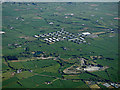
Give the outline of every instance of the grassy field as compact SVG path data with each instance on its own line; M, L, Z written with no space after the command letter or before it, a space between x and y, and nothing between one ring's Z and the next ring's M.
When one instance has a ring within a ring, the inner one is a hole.
M107 80L110 82L117 82L120 80L118 77L117 79L118 73L118 34L117 30L118 26L118 20L114 19L114 18L118 17L118 3L113 3L103 2L99 3L95 2L83 2L79 3L73 2L43 3L45 2L37 3L26 3L28 2L19 3L5 2L2 6L2 29L6 34L2 34L2 58L3 84L3 88L89 88L87 84L83 83L87 80L92 80L96 82L100 79L103 80ZM89 32L98 36L96 37L84 37L87 43L83 43L79 44L69 41L65 40L57 42L53 44L47 44L41 39L35 38L34 35L45 34L53 32L60 31L62 27L66 31L72 33L76 36L78 33ZM63 70L71 66L71 65L80 63L79 60L81 57L86 58L90 61L103 66L108 66L107 70L87 73L87 72L76 75L68 75L63 73ZM104 58L93 60L90 58L92 56L101 56ZM51 57L54 59L37 59L40 57ZM41 54L35 55L37 52L41 52ZM19 74L17 70L22 70ZM104 86L100 84L101 89ZM51 26L50 22L54 22Z

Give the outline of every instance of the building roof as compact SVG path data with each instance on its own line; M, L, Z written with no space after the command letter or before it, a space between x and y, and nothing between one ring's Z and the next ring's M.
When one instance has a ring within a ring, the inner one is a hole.
M34 37L40 37L38 35L34 35Z
M4 34L6 32L0 31L0 34Z
M48 23L51 24L55 24L52 22Z
M106 83L104 84L103 85L107 87L112 86L110 84Z
M85 35L89 35L91 33L87 32L84 32L81 34Z

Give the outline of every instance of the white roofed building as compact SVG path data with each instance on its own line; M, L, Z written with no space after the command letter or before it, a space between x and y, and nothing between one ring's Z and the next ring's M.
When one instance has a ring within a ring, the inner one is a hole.
M36 35L34 35L35 38L36 36L36 38L40 36Z
M49 24L51 25L55 23L51 22Z
M86 32L81 33L84 35L90 35L92 33Z
M4 34L6 32L0 31L0 34Z

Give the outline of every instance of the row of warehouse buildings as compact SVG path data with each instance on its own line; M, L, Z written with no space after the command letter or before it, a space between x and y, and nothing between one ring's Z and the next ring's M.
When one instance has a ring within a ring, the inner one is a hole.
M54 32L48 33L49 34L44 34L34 35L35 38L38 38L43 40L47 43L53 43L64 40L66 39L67 41L71 41L78 44L85 43L86 43L85 38L85 36L92 34L88 32L84 32L80 34L79 33L76 35L73 33L68 32L63 29L62 30Z

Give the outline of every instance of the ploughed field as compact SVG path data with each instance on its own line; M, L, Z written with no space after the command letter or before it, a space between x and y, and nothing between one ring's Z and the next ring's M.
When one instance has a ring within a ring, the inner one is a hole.
M3 85L2 83L3 88L89 88L94 87L101 88L105 87L102 83L119 83L118 72L117 74L118 68L118 34L117 30L118 24L117 25L118 18L117 3L77 3L73 2L59 3L26 3L13 3L3 3L2 5L3 13L2 11L3 16L2 27L3 32L2 33L2 75ZM89 31L90 35L83 35L81 34ZM92 86L86 82L92 82ZM44 35L51 35L49 36L41 37ZM84 37L84 40L80 39ZM64 73L68 71L70 73ZM116 86L110 86L114 88ZM84 59L83 61L80 59Z

